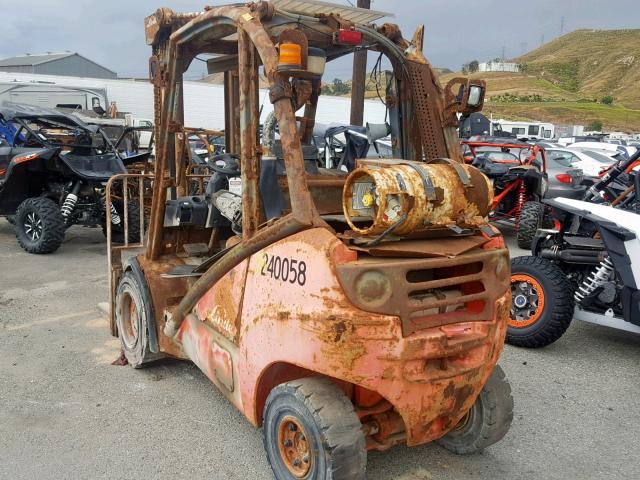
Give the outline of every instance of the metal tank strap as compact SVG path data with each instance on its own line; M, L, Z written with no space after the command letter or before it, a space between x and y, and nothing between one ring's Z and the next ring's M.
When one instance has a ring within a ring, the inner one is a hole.
M468 188L472 186L470 178L467 172L462 168L461 164L457 162L450 159L444 158L438 158L426 162L426 163L441 164L448 164L452 166L456 171L464 187L464 188Z
M420 176L422 180L426 195L429 201L435 202L437 201L437 197L434 185L430 177L429 172L422 167L422 166L415 163L410 163L403 163L400 165L405 165L410 167L414 169Z

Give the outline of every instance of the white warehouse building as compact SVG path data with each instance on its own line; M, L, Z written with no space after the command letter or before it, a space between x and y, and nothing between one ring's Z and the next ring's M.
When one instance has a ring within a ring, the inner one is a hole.
M501 62L492 61L488 62L480 63L478 67L478 72L512 72L516 73L520 71L519 64L510 62Z
M24 102L23 97L16 87L61 86L92 91L106 92L106 103L115 102L118 111L132 113L136 118L153 119L153 85L147 81L116 79L102 79L4 72L0 71L0 105L3 101ZM184 81L185 126L212 129L224 129L224 86L195 81ZM316 116L316 122L323 124L337 123L347 125L350 120L350 97L321 96ZM364 121L372 123L384 123L386 108L380 100L365 100ZM263 106L261 117L262 122L272 109L267 90L260 90L260 101ZM54 109L56 100L49 95L42 95L35 104ZM34 104L32 100L27 103Z

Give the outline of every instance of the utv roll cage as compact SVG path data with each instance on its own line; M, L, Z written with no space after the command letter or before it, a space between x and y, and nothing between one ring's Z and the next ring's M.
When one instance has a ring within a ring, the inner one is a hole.
M118 155L115 147L108 137L98 126L86 124L77 118L56 110L27 105L6 103L0 108L0 121L13 124L15 132L10 144L17 146L15 141L36 143L43 148L79 148L95 150L99 148L92 143L72 143L58 142L51 138L34 131L28 123L32 122L50 126L51 128L74 129L91 136L99 133L104 142L105 151ZM26 133L27 137L23 137Z

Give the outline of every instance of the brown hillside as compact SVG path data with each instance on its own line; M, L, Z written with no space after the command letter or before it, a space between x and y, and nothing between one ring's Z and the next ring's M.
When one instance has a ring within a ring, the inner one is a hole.
M617 102L633 108L640 108L640 89L638 85L640 81L640 29L628 29L624 30L578 30L563 36L515 60L525 66L525 72L534 75L540 79L549 81L560 88L577 94L585 98L600 98L606 95L612 95Z

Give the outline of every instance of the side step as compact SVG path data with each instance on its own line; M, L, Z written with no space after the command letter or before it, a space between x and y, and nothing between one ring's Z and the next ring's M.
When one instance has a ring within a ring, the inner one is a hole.
M173 278L194 277L198 277L202 276L202 272L194 271L198 269L199 265L190 265L186 264L176 266L169 271L160 275L163 278Z
M611 317L606 315L589 312L576 308L574 315L574 319L591 323L634 333L640 334L640 326L638 326L626 321L619 317Z

